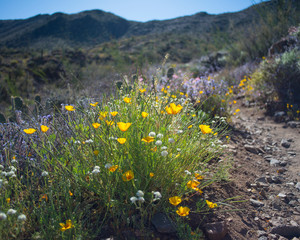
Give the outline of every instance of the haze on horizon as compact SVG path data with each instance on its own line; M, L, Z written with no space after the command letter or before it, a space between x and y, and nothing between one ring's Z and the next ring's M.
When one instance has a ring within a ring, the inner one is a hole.
M98 9L112 13L128 20L139 21L144 22L152 20L163 20L175 18L188 15L192 15L199 12L206 12L210 14L218 14L228 12L234 12L242 10L249 7L256 2L253 0L209 0L211 1L203 0L153 0L149 1L133 0L87 0L83 1L59 0L46 1L36 0L1 0L0 5L0 20L15 19L24 19L32 17L39 14L52 14L56 12L61 12L69 14L76 13L88 10Z

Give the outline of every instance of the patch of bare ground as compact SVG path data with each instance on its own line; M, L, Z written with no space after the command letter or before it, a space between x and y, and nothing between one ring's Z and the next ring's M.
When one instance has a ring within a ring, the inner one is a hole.
M233 211L229 208L223 212L217 211L213 216L209 218L209 222L216 222L225 221L228 227L228 233L222 239L228 240L231 239L241 240L246 239L257 239L261 240L276 239L291 239L295 240L300 238L300 133L300 124L297 123L293 125L286 122L276 123L273 117L265 116L265 109L261 106L256 106L246 107L242 104L242 100L236 104L240 111L232 120L232 130L228 145L228 149L232 154L232 168L230 171L230 181L210 187L210 189L206 190L206 194L210 195L219 200L238 196L247 201L235 203L233 208L238 211Z

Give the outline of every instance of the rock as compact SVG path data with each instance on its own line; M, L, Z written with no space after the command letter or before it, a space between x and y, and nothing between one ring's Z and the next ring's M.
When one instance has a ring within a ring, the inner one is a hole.
M222 240L225 236L227 234L228 230L226 223L224 221L220 222L208 223L204 225L205 232L207 235L208 239L213 240Z
M265 177L262 177L255 180L255 181L257 185L264 187L268 186L268 183Z
M285 167L287 165L287 161L280 161L279 165L283 167Z
M283 193L280 193L276 196L282 198L286 198L287 195Z
M264 153L264 151L260 148L258 146L254 146L247 144L244 145L244 146L246 150L250 152L255 154Z
M281 143L281 147L282 146L286 148L289 148L290 147L290 143L285 139L282 139Z
M155 226L156 230L160 233L175 233L176 231L176 229L173 222L163 213L156 213L151 220L152 224Z
M275 122L280 122L284 121L284 117L286 113L283 111L277 111L276 113L275 111L274 118Z
M289 239L296 237L300 237L300 226L293 226L282 225L271 228L271 232L272 234L276 234L280 235Z
M268 240L268 237L266 236L261 236L257 239L260 240Z
M260 207L264 206L264 203L260 201L252 199L250 199L251 206L252 205L256 207Z
M300 189L300 182L298 182L295 186L299 191Z
M267 236L267 232L261 230L257 230L257 236L259 237L263 236Z
M288 126L292 128L296 128L300 127L300 121L289 121L287 124Z
M280 163L280 161L276 159L272 158L270 161L270 165L273 166L278 166Z
M294 152L287 152L289 155L294 156L297 154Z
M280 184L282 182L280 178L276 176L272 176L271 179L273 183Z

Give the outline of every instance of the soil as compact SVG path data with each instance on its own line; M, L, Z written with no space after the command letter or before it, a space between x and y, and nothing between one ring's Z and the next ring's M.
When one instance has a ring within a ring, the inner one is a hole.
M228 232L225 237L221 238L225 240L234 239L238 240L249 239L257 239L261 240L276 239L299 239L300 235L300 140L300 124L296 127L292 128L285 122L275 122L273 117L266 116L264 106L255 106L247 107L243 104L244 100L240 99L236 105L241 110L232 118L232 126L233 128L228 145L228 149L232 154L233 161L230 173L230 181L217 185L213 187L213 193L218 200L239 196L246 201L234 204L235 211L216 212L213 217L208 220L211 222L225 221L228 228Z

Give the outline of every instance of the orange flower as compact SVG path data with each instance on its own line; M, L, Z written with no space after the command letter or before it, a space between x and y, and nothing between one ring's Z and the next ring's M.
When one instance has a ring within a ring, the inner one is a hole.
M181 216L185 216L189 215L189 213L190 209L187 207L179 207L177 211L176 212L177 214Z
M118 122L117 124L120 130L124 132L128 130L131 125L131 123Z
M27 134L34 134L32 133L36 132L36 130L32 128L28 128L30 129L24 129L23 131Z
M126 142L126 138L118 138L117 140L120 144L124 144Z
M40 197L40 201L44 200L43 199L47 202L48 201L48 197L47 194L42 194Z
M176 106L176 104L172 103L171 103L169 107L167 105L165 108L166 112L169 114L175 115L180 112L183 107L179 104Z
M173 196L175 197L171 197L170 196L169 201L172 205L176 206L182 202L182 199L178 196Z
M45 133L46 132L48 131L49 127L45 126L46 125L41 125L41 131Z
M151 171L149 175L150 177L150 178L154 177L154 173L152 172Z
M116 171L119 166L117 165L113 165L115 166L111 166L110 168L107 169L111 172L112 172Z
M66 105L68 106L65 106L65 109L68 111L75 111L74 107L70 105Z
M203 179L203 176L197 173L194 174L194 175L196 179L201 180Z
M110 121L106 120L106 124L109 126L112 126L114 123L114 121Z
M201 130L203 134L207 134L212 132L212 130L209 125L199 125L199 127Z
M69 195L72 196L73 196L73 194L69 189Z
M92 125L95 129L99 128L101 124L97 123L92 123Z
M189 125L188 128L189 129L193 127L193 125Z
M191 180L187 183L187 187L190 188L195 189L193 190L198 190L197 186L200 184L198 181L195 180Z
M134 179L134 174L132 170L128 170L130 171L125 172L122 176L123 181L129 181L133 179Z
M131 98L126 97L122 100L126 103L131 103Z
M110 114L114 117L119 113L116 111L113 112L110 112Z
M141 142L142 141L148 143L153 142L154 141L154 137L147 136L147 137L142 138Z

